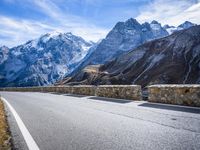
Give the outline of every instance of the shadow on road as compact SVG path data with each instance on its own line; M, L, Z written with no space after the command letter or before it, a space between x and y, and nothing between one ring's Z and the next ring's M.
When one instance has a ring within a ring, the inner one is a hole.
M61 93L51 92L51 94L60 95L67 96L80 98L84 97L88 97L85 95L81 95L71 94L67 94Z
M123 104L124 103L129 103L134 101L128 100L116 99L112 98L98 97L90 97L87 99L97 100L101 101L105 101L110 102L119 103Z
M152 108L161 109L169 110L178 111L192 113L200 114L200 109L194 108L185 107L183 106L184 107L180 106L165 105L160 104L150 103L143 103L145 104L140 104L139 106Z
M77 97L77 98L88 97L86 95L82 95L70 94L63 94L63 96L64 96Z
M60 93L52 92L49 94L61 95L64 93Z

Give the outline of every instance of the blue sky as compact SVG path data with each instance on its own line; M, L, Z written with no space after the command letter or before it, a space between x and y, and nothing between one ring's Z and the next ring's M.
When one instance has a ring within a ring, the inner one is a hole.
M146 21L149 22L153 20L157 20L163 24L177 25L187 20L200 24L200 0L0 0L0 45L5 45L11 47L26 42L27 40L36 38L45 33L54 31L63 32L72 32L73 34L81 36L87 40L97 41L100 39L105 37L106 35L118 21L124 21L130 18L135 18L141 23Z

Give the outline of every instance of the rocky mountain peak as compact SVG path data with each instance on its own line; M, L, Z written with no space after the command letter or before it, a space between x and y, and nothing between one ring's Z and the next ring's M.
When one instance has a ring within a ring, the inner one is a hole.
M200 82L200 39L199 37L200 33L200 26L195 26L185 30L178 31L171 35L160 39L158 39L145 43L134 49L134 48L127 53L121 55L115 59L100 66L97 73L86 71L84 69L76 74L70 78L65 82L60 82L60 83L73 85L74 84L92 84L96 85L109 84L135 84L142 85L142 87L153 84L199 84Z
M90 64L90 65L103 64L108 61L110 61L115 58L119 56L123 53L144 43L148 41L163 37L168 35L167 31L161 27L161 25L155 21L153 22L157 24L155 24L143 23L145 24L141 24L135 19L131 18L124 22L118 22L111 31L107 34L106 38L101 41L92 51L92 52L87 55L86 59L83 60L80 65L82 68L87 65Z
M55 32L53 33L48 33L43 35L36 39L28 41L24 44L11 48L8 53L4 53L0 51L0 70L1 68L0 76L2 77L0 80L0 86L33 86L44 85L53 83L59 79L63 78L66 74L72 71L77 65L85 56L90 48L93 44L92 42L87 42L82 37L76 36L71 33L61 33Z
M188 21L185 21L185 22L179 25L178 27L181 28L186 29L196 25L196 24L193 23Z
M132 18L128 19L126 22L125 20L125 25L128 26L140 26L140 24L136 19Z
M167 30L168 33L171 34L178 31L182 30L187 29L193 26L195 26L197 25L188 21L185 21L185 22L176 27L174 26L167 25L169 24L163 26L164 29Z
M153 24L161 24L157 22L159 21L154 20L150 23Z
M173 26L171 26L167 24L162 27L165 29L172 28L176 28Z

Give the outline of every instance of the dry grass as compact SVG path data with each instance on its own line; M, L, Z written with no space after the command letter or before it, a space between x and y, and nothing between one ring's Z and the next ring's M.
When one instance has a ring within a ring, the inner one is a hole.
M8 131L8 126L5 114L4 106L2 101L0 98L0 150L9 150L11 149L10 140L10 135Z
M83 69L85 72L94 73L98 73L99 71L99 69L100 65L90 65L88 66Z

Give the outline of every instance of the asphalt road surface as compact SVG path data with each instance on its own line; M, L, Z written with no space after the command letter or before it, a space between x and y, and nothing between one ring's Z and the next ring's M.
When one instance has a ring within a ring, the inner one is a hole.
M195 108L185 107L150 103L142 101L128 101L95 97L82 96L66 94L46 93L16 92L0 92L0 93L10 104L16 111L37 144L40 150L164 150L162 149L171 150L200 150L200 108ZM14 148L21 150L26 150L28 148L11 111L6 107L10 129L13 137Z

